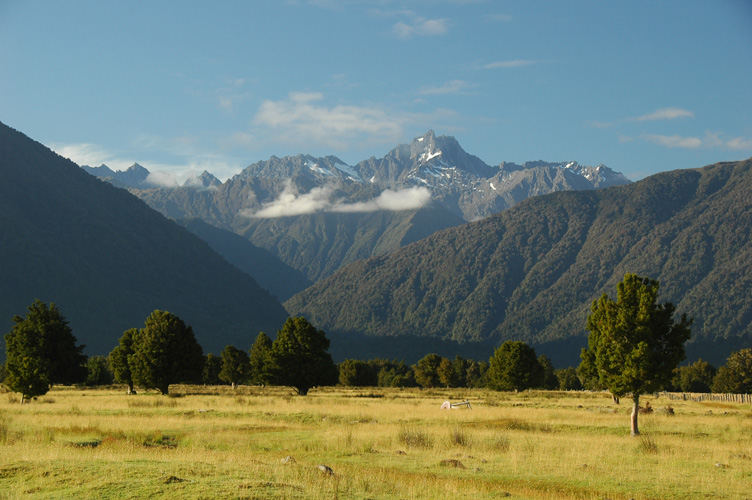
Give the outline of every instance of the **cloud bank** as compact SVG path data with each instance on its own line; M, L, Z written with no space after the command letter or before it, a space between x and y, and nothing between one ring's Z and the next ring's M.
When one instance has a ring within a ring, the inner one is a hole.
M729 139L723 138L720 133L706 132L704 138L690 136L686 137L677 135L668 136L664 135L648 134L641 136L643 140L666 147L671 148L697 149L701 147L706 148L717 148L735 151L747 151L752 150L752 139L743 137L738 137Z
M365 202L347 203L340 201L332 200L333 188L329 186L317 187L312 189L308 193L298 194L289 181L283 191L274 201L267 203L258 211L242 210L239 215L254 218L276 218L326 212L343 213L358 213L373 212L382 210L393 211L414 210L422 207L430 201L431 197L430 191L424 187L416 187L399 190L385 190L378 196Z
M400 121L392 117L382 109L373 107L339 105L328 107L318 103L324 98L322 93L291 92L287 99L278 101L264 100L254 118L254 124L269 127L293 137L304 137L334 147L342 147L343 139L349 138L362 134L387 140L393 140L401 136L402 128Z
M447 34L448 29L448 23L446 19L427 19L419 17L408 23L404 22L397 22L393 27L393 33L398 37L404 39L410 38L414 36L435 36Z
M694 113L691 111L679 108L670 107L659 109L651 113L630 119L633 121L646 121L669 120L684 118L694 118Z

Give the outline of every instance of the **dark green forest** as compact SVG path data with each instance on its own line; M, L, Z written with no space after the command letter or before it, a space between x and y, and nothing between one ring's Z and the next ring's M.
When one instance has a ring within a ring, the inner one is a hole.
M678 312L694 317L693 335L687 348L690 358L701 355L717 363L752 339L752 247L748 238L752 230L752 160L658 174L636 183L597 191L562 192L529 199L488 219L445 230L388 255L355 262L290 299L284 305L291 314L304 315L334 335L363 335L386 338L412 336L462 343L487 342L497 345L508 339L518 339L551 351L557 364L572 364L585 341L584 319L594 298L613 288L627 271L656 277L661 284L661 300L674 302Z
M287 316L282 306L252 278L231 265L209 248L205 242L152 209L131 194L87 174L75 164L7 126L0 124L0 261L0 331L9 331L11 318L35 299L58 303L80 342L93 354L107 352L123 331L138 323L154 308L170 309L194 326L198 339L206 348L217 351L228 343L237 343L261 330L271 331Z

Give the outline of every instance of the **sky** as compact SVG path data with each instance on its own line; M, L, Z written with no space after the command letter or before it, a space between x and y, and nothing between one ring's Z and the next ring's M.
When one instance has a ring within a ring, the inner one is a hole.
M465 150L494 166L503 161L575 161L587 165L604 164L636 181L657 172L752 157L752 0L589 1L377 0L218 1L0 0L0 120L78 163L123 170L135 162L178 182L206 169L224 180L256 161L293 154L334 155L349 164L378 156L431 130L456 137Z

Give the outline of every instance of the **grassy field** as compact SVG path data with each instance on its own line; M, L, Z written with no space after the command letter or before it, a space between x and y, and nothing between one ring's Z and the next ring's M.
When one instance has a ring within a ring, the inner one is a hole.
M173 386L170 398L149 392L127 397L120 388L92 390L57 388L30 404L20 405L18 394L0 394L0 498L133 498L156 497L195 498L604 498L752 498L752 409L749 405L687 402L645 396L656 411L640 417L641 437L629 437L629 404L615 405L607 394L548 392L500 393L483 390L354 389L334 388L315 390L305 397L293 396L288 388L276 388ZM468 398L473 409L439 410L442 401ZM331 467L333 475L318 469L320 464ZM672 405L674 416L664 410Z

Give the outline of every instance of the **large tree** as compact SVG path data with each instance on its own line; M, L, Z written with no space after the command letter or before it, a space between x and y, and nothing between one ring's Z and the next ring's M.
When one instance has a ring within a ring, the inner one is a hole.
M128 385L127 394L134 394L134 386L133 379L129 362L129 356L134 355L134 344L139 333L138 328L132 328L125 331L120 338L117 346L109 353L109 360L115 382Z
M36 299L27 309L26 317L14 315L12 329L5 337L6 341L7 371L8 385L22 394L22 402L27 398L47 393L40 388L45 384L49 386L56 383L67 384L84 382L87 374L86 357L82 352L84 346L76 345L76 339L67 321L55 304L46 304Z
M338 371L328 351L330 342L323 331L317 329L303 317L287 318L281 330L279 330L271 348L271 369L274 383L294 387L299 395L306 395L312 387L336 384L338 379Z
M438 387L442 384L439 375L439 368L443 359L443 357L435 353L430 353L419 360L415 365L413 369L415 377L415 381L423 388L429 388Z
M250 369L249 358L248 353L231 345L227 345L221 353L221 368L218 375L221 380L231 384L234 390L238 384L248 381Z
M48 360L44 357L44 353L42 338L31 324L17 323L9 333L5 335L6 349L6 372L5 383L12 391L20 392L22 396L21 400L22 404L30 398L45 394L49 390L50 380L49 375L50 371Z
M543 382L543 369L539 363L534 349L522 341L506 341L497 349L489 360L489 366L487 374L488 386L493 389L507 391L513 390L518 391L541 386Z
M260 331L249 351L249 379L250 383L258 385L265 385L271 381L272 377L272 363L271 359L272 347L273 342L266 333Z
M47 360L50 384L71 384L84 382L87 374L86 365L87 358L83 353L84 345L76 345L77 340L63 315L54 303L46 304L37 299L27 309L26 317L13 316L14 328L21 326L30 328L41 338L41 356Z
M657 304L659 283L651 279L627 273L618 285L616 302L605 294L593 302L586 326L589 332L588 347L583 354L583 360L592 360L601 383L617 398L630 394L634 403L631 418L631 435L639 435L638 416L640 395L658 390L670 382L675 368L685 357L684 344L690 337L690 328L692 321L683 314L678 322L674 322L675 307L669 302Z
M127 359L134 383L145 388L156 388L163 394L168 394L169 384L182 382L197 383L201 382L204 358L202 348L197 342L191 327L186 325L179 317L167 311L155 310L147 317L144 328L139 332L133 345L133 353Z

